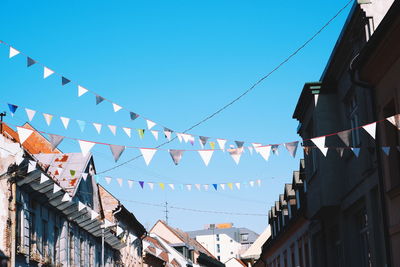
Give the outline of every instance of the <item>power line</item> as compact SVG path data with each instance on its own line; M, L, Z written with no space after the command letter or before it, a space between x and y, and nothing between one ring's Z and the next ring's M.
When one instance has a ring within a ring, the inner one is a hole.
M326 28L330 25L332 21L336 19L354 0L350 0L330 19L313 35L308 39L299 47L293 52L268 73L257 81L249 88L240 95L214 112L207 116L184 131L182 132L185 133L191 130L209 120L217 115L238 101L252 91L256 87L284 65L290 60L304 48L312 41ZM139 155L133 158L108 169L99 172L99 174L105 173L111 171L143 156ZM156 149L176 139L176 136L169 141L163 143L156 147Z

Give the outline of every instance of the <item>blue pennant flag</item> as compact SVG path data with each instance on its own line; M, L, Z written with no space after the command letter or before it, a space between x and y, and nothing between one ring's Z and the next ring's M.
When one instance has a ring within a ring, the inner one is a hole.
M84 131L86 123L85 121L77 120L77 122L82 133Z
M217 192L217 190L218 184L213 184L213 186Z
M10 111L13 115L16 111L18 107L17 105L9 104L8 105L8 106L10 110Z

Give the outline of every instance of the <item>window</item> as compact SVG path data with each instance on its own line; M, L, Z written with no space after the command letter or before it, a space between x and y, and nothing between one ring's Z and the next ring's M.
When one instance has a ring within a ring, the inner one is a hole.
M309 251L309 247L307 239L305 239L304 244L305 261L305 267L310 267Z
M220 256L217 256L218 261L222 260L221 259Z
M31 216L30 225L30 248L31 252L36 253L36 246L37 246L36 242L37 238L36 233L36 216L34 212L33 212L29 215Z
M94 267L94 247L92 242L90 242L89 245L89 267Z
M353 94L349 99L347 106L347 110L348 116L350 120L352 130L352 135L351 133L352 140L352 144L350 144L354 147L356 147L360 145L360 131L358 127L360 126L359 118L358 113L358 106L357 99L355 93L353 93Z
M85 246L83 238L80 238L80 265L81 267L85 267L85 249L84 245Z
M284 267L288 267L287 255L287 251L285 250L283 253Z
M246 233L243 233L239 236L241 236L241 241L244 242L248 241L248 235L250 234Z
M48 255L48 224L47 220L44 220L43 218L42 223L42 255L45 257L49 256Z
M220 244L217 244L217 253L220 253Z
M54 249L53 262L56 264L60 262L58 262L59 250L60 249L59 246L60 246L59 241L59 231L58 227L55 226L54 229Z
M219 234L216 234L216 241L220 241L220 237Z
M365 209L364 208L357 216L357 221L359 229L359 241L362 254L361 255L362 259L361 257L362 266L372 266L371 256L371 252L369 244L369 234L368 217Z
M291 265L292 267L296 266L295 255L295 248L293 243L290 248L291 256Z
M23 216L23 210L20 204L18 202L17 206L16 219L17 224L16 231L16 243L17 249L21 250L23 242L22 241L23 236L22 234Z
M300 238L298 241L298 248L299 262L299 266L302 267L304 266L303 259L302 243L302 241Z
M71 231L70 233L69 238L69 261L71 266L73 266L75 264L74 259L74 253L75 255L74 246L74 235Z

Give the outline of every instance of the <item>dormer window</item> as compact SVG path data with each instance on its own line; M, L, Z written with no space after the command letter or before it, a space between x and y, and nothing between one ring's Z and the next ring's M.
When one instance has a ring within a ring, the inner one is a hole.
M296 199L297 209L300 209L301 205L300 204L300 195L298 190L296 190Z
M288 204L288 211L289 219L292 217L291 206L292 205ZM289 204L289 201L288 202Z

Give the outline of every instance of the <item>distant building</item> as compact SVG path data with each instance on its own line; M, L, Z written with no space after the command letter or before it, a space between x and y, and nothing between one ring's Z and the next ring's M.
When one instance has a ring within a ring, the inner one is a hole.
M244 252L240 255L240 260L245 263L249 267L254 265L255 263L259 258L261 254L263 245L271 235L271 228L272 227L268 226L266 228L249 248Z
M246 251L255 241L258 237L258 234L246 228L237 228L232 226L234 225L230 223L228 224L214 224L206 225L206 229L194 231L189 231L188 234L193 238L194 238L216 257L216 258L222 262L225 262L232 258L240 258L240 254Z

